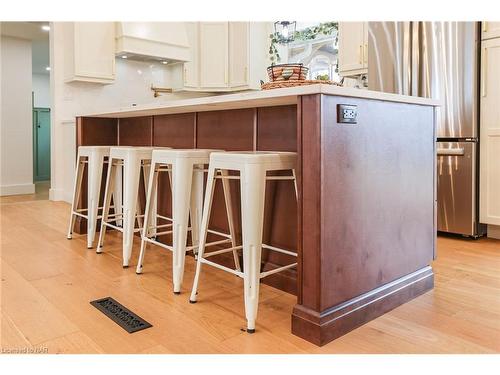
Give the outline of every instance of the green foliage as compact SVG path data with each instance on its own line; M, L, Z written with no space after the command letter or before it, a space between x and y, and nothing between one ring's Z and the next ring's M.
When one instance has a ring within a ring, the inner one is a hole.
M295 31L294 36L294 40L311 40L315 39L319 35L331 35L334 31L338 30L338 22L324 22L326 23L321 23L316 26L303 29L299 31ZM281 44L284 42L282 37L280 33L277 32L270 34L270 41L269 52L270 58L273 64L280 61L280 57L277 48L277 44Z
M314 78L317 80L321 80L328 81L330 78L328 74L321 74L323 75L318 75Z

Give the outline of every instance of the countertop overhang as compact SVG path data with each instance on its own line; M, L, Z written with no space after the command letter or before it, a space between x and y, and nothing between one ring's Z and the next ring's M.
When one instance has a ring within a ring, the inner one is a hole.
M298 97L306 95L322 94L358 98L414 104L428 106L440 106L440 101L433 99L380 92L322 84L285 88L220 95L189 99L174 100L151 104L131 107L123 107L104 112L84 114L78 116L85 117L116 118L134 117L183 113L261 107L292 105L297 104Z

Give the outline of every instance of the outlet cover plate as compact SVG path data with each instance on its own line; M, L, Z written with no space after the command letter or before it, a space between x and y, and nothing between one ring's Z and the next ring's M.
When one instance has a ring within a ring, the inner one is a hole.
M337 123L356 124L357 122L357 105L338 104L337 107Z

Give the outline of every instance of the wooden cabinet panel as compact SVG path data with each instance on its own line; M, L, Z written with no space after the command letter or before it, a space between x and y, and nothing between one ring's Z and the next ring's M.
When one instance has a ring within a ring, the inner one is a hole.
M293 152L297 151L297 105L289 105L291 106L265 107L258 109L257 150L289 151Z
M340 22L338 34L339 38L338 42L339 46L339 53L338 57L339 61L339 73L342 75L350 75L366 73L367 63L368 58L367 43L368 38L367 35L368 30L367 23L363 22Z
M358 119L355 128L336 124L336 105L346 102L342 97L325 96L321 104L323 119L321 131L321 167L324 172L321 182L322 201L321 210L323 225L328 224L322 238L324 248L328 249L322 260L323 270L331 276L330 285L344 285L341 288L322 287L323 308L328 308L429 265L433 258L434 224L434 183L435 145L433 141L433 108L351 98L348 102L358 107ZM389 119L380 116L385 111L392 113ZM356 273L348 272L355 268L361 271Z
M95 146L110 145L117 145L118 137L118 120L113 118L77 117L76 138L77 136L76 145L79 146L84 146L91 145Z
M118 128L118 138L120 146L151 146L152 144L153 129L152 122L152 116L145 116L143 117L135 117L119 119Z
M195 129L196 113L188 113L186 114L179 114L156 116L153 117L153 146L179 148L195 148Z
M500 22L495 22L483 21L482 24L482 38L483 40L500 37Z
M253 150L254 121L255 109L240 109L238 110L214 111L198 113L197 128L197 148L220 149L230 151Z
M248 85L249 44L248 42L249 38L249 22L229 22L229 84L233 87Z
M228 87L228 22L199 22L200 32L199 46L200 56L200 86L208 88L215 87Z
M498 105L500 102L500 38L482 41L481 62L481 86L480 151L480 221L487 224L500 225L500 106Z

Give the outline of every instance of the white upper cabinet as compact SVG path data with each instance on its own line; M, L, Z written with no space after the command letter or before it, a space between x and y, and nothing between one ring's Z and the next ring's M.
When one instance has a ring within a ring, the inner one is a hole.
M76 22L65 24L65 67L64 76L66 82L77 81L81 81L101 83L110 83L114 81L115 77L115 27L113 22Z
M184 64L183 79L183 83L185 87L191 88L195 88L199 86L199 68L198 64L199 54L198 38L199 32L199 22L186 22L186 28L187 36L190 47L190 60Z
M496 38L483 41L481 51L481 76L480 149L480 222L493 225L500 225L500 104L500 38Z
M215 92L226 91L231 91L260 88L260 80L266 80L266 68L269 63L267 53L269 45L268 31L265 23L259 22L194 22L186 24L187 32L191 50L190 62L184 63L183 76L183 84L175 88L179 90ZM172 65L172 75L175 75L176 67Z
M368 26L366 22L339 22L338 37L338 43L339 53L338 51L339 73L342 76L350 76L367 73L368 61Z
M228 86L228 70L229 44L228 46L229 27L228 22L200 22L200 30L199 47L200 53L199 57L200 65L200 86L206 88L223 88Z
M249 22L231 22L229 25L229 83L232 87L245 86L248 84L249 45L248 41L249 39Z
M483 40L500 37L500 22L495 22L483 21L482 24L482 40Z

